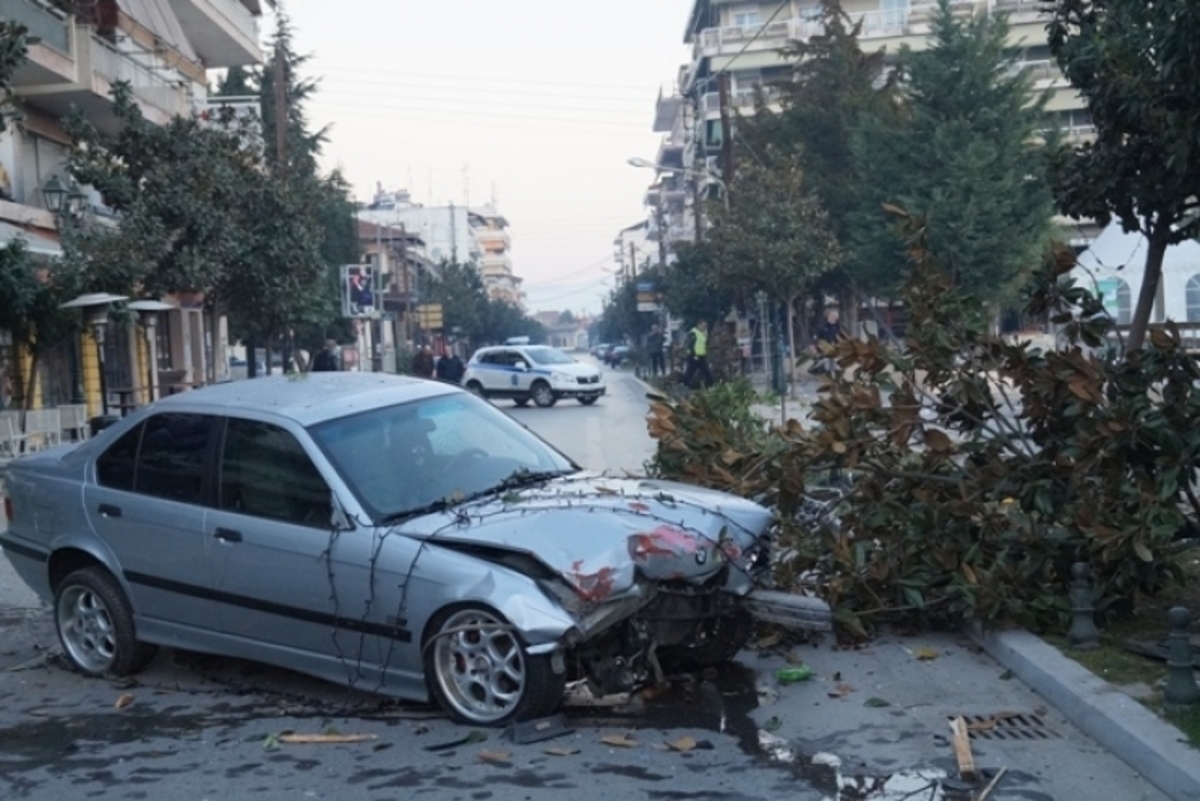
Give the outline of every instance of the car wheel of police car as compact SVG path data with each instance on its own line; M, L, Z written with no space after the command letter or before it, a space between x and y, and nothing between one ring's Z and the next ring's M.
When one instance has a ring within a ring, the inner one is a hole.
M549 383L539 380L533 384L531 391L531 395L534 402L538 407L545 408L554 406L557 400L554 395Z

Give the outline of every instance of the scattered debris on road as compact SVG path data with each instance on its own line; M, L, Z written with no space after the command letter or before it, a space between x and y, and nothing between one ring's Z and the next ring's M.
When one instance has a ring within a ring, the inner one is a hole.
M950 724L954 749L961 777L965 780L974 780L976 776L976 770L970 744L968 725L964 717L960 716L953 719Z

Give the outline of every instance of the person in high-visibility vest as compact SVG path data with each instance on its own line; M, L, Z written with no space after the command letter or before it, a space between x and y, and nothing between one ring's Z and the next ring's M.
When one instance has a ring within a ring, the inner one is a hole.
M714 383L707 363L708 340L707 323L701 320L689 331L686 341L687 345L688 361L683 381L686 386L692 387L698 373L702 379L704 387L710 387Z

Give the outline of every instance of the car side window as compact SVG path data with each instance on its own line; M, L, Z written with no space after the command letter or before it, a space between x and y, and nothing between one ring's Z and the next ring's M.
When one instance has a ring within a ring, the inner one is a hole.
M521 365L529 367L528 361L523 354L517 351L510 351L505 354L506 362L509 366L515 367Z
M505 364L504 355L502 352L492 352L484 354L480 359L480 362L484 364Z
M108 488L133 492L137 453L143 428L142 424L138 425L123 435L98 457L96 464L97 481L100 485Z
M198 504L202 501L205 456L209 446L214 420L211 416L188 414L159 414L148 418L144 425L135 478L134 490L139 493L183 503Z
M220 470L219 503L221 509L287 523L321 529L331 528L331 492L325 480L294 436L282 428L268 423L231 417L227 424Z

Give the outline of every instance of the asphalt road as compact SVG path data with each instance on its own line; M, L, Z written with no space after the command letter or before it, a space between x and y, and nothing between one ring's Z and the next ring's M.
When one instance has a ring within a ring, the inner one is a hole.
M1058 713L960 637L882 638L861 649L838 649L830 642L763 642L724 671L675 676L665 694L604 703L573 697L565 708L572 732L544 743L521 745L506 741L498 731L477 732L449 723L429 708L400 704L272 668L165 649L135 681L117 683L79 677L64 666L47 612L16 583L6 561L0 558L0 797L55 800L82 798L125 799L523 799L536 798L609 799L834 799L838 801L956 801L975 798L990 776L1007 768L990 800L1164 799L1142 778L1073 729ZM643 423L646 407L641 386L627 374L609 372L610 394L590 409L570 401L549 409L513 409L514 415L588 468L637 471L653 449ZM973 752L983 776L972 785L961 783L948 736L947 719L960 714L977 717ZM361 743L299 745L282 741L285 733L362 735ZM812 680L783 686L773 673L801 660L814 669Z

